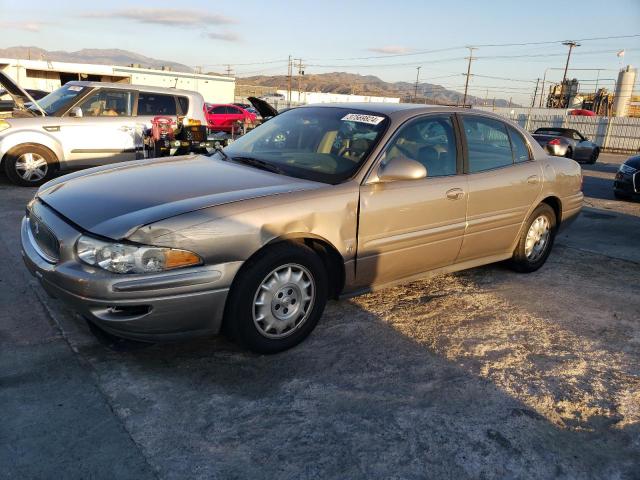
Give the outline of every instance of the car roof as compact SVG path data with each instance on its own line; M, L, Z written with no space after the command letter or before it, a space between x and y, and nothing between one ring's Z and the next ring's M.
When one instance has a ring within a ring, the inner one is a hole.
M188 96L201 95L197 92L170 88L131 84L107 82L85 81L70 81L64 85L74 85L95 88L105 88L124 89L148 92L153 93L176 94Z

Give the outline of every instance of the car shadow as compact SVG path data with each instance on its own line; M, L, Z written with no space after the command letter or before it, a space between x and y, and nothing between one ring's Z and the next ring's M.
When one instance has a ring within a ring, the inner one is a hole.
M558 255L542 270L530 276L517 275L496 264L453 275L445 275L345 301L331 301L314 333L298 347L276 355L264 356L247 353L220 336L126 352L107 351L93 341L80 346L80 353L88 359L113 407L136 442L144 447L158 471L191 478L491 478L632 478L640 465L638 452L639 426L617 411L608 410L600 398L617 395L619 383L634 372L606 368L606 362L576 373L574 363L586 360L579 355L597 354L600 360L616 361L613 351L602 349L598 338L586 339L571 330L571 317L557 325L558 318L541 307L533 308L534 297L523 299L524 307L508 303L508 291L545 280L545 269L569 270ZM599 385L609 377L617 377L616 383Z

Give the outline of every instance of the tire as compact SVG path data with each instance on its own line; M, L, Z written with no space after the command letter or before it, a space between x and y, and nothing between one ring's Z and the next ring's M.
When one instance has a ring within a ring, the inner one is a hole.
M616 199L625 201L630 200L631 197L630 196L623 193L621 193L614 189L613 194Z
M556 232L557 219L554 211L549 205L542 203L532 212L525 223L525 227L522 231L512 258L509 265L517 272L528 273L538 270L546 261L552 248ZM537 226L541 227L545 223L540 221L541 217L546 223L546 240L544 234L538 237L538 241L535 241L537 235L542 232L536 232L532 230L534 222L539 222ZM528 241L529 235L533 236L533 248ZM540 243L544 240L543 244Z
M594 149L591 155L588 163L591 164L595 164L599 156L600 151L599 150L597 147L596 149Z
M564 156L567 158L573 158L573 152L571 148L572 147L568 147L566 151Z
M224 330L228 336L253 352L265 354L277 353L295 346L307 337L315 327L324 310L327 299L327 274L322 261L314 251L305 245L289 242L276 244L261 251L243 266L233 283L225 311Z
M3 161L5 172L10 181L16 185L30 187L36 187L41 185L52 178L53 173L57 165L57 160L55 156L48 148L35 144L27 144L18 146L10 150L5 156Z

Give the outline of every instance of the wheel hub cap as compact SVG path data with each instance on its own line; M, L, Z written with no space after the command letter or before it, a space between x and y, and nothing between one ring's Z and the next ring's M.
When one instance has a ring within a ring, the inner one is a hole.
M312 309L315 295L315 284L311 273L303 266L296 264L288 264L277 268L267 275L260 285L254 297L253 310L253 321L259 332L264 336L270 338L284 338L300 328L307 319Z
M539 259L543 254L548 243L550 231L549 222L546 216L541 215L535 219L531 225L527 234L525 245L525 254L528 260L535 261Z
M46 176L48 169L48 165L44 157L36 153L26 153L19 156L15 163L15 170L21 178L27 181L36 181L40 180Z

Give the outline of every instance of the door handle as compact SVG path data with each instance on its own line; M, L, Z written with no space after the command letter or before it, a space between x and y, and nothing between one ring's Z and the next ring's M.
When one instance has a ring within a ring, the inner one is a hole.
M463 198L464 196L464 191L460 188L455 188L448 190L446 193L446 197L451 200L458 200Z
M539 183L539 177L536 175L532 175L527 178L527 183L531 184L535 184Z

